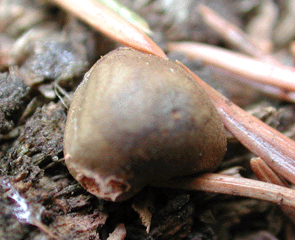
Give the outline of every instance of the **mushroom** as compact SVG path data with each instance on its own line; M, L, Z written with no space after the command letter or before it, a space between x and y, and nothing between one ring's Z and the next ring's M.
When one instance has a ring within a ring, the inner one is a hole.
M146 185L155 185L175 177L216 170L223 158L226 150L226 136L224 127L217 110L208 96L187 71L175 62L129 48L119 48L102 57L85 75L84 79L75 92L68 114L64 139L64 149L66 165L73 176L80 183L91 193L106 200L117 201L123 201L133 196Z

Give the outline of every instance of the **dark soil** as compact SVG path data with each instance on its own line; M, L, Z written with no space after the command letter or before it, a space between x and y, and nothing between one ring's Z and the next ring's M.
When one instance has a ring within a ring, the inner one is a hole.
M294 227L278 206L274 204L253 199L216 194L147 187L132 199L121 203L106 202L90 194L73 179L66 168L63 156L63 135L67 112L73 93L86 72L102 55L119 46L117 44L59 8L47 1L33 0L10 0L0 2L0 181L0 239L8 240L31 239L64 239L123 239L126 231L126 239L182 239L187 240L212 239L233 240L260 239L294 239ZM164 0L148 1L137 0L131 1L124 0L125 4L134 9L146 18L155 34L151 37L164 49L167 41L199 41L230 48L215 32L202 23L196 11L197 3L202 2L216 11L232 23L246 30L247 25L266 1L237 1L213 0L207 1L175 0L166 6ZM192 60L180 54L170 53L169 58L180 60L204 80L257 117L292 138L295 136L295 105L265 96L252 89L239 88L234 92L213 79L220 74L197 61ZM249 167L249 160L254 156L229 134L227 153L224 162L217 171L225 170L239 172L246 177L255 178ZM294 36L282 40L274 36L274 52L280 54L280 58L292 66L288 46ZM280 14L277 20L280 24L285 6L280 0L273 3ZM183 18L178 12L182 8L187 15Z

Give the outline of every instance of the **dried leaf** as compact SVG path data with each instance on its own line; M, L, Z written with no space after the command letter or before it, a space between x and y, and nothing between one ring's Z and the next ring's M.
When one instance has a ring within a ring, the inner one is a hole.
M108 240L121 240L125 239L127 233L126 230L125 226L122 222L121 224L118 224L113 232L114 233L111 233L107 239Z
M132 207L139 215L142 223L146 228L147 233L149 233L150 229L152 216L154 211L154 206L152 196L151 194L148 194L148 196L143 198L143 194L138 194L134 200Z

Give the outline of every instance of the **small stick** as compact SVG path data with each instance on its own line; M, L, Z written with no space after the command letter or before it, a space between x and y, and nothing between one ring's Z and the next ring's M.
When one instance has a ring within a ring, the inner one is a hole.
M185 42L179 43L169 43L166 48L170 51L178 51L184 53L193 58L201 59L204 63L215 66L217 67L254 81L268 85L274 86L280 88L285 91L295 92L295 72L293 68L289 67L276 65L263 62L234 52L217 47L206 45L208 44Z
M295 92L288 92L281 89L277 87L268 85L250 80L233 73L227 71L214 66L210 66L212 70L213 71L220 75L221 75L225 76L225 80L221 81L228 81L228 77L230 77L232 82L239 82L245 85L249 86L266 95L285 101L295 103ZM219 78L215 79L219 81L222 79Z
M40 229L40 230L46 234L51 238L49 239L55 240L57 240L62 239L58 236L57 236L52 232L50 230L46 225L39 221L35 219L33 219L32 224Z
M256 118L247 113L200 79L195 75L186 67L179 62L177 62L185 68L203 88L208 94L218 110L225 126L243 145L256 155L260 157L273 169L274 169L290 182L295 184L295 142Z
M262 59L266 61L279 64L275 59L269 56L260 49L258 45L254 43L250 37L244 32L236 26L232 24L227 21L214 11L208 7L202 4L198 5L198 11L203 18L203 21L210 27L218 33L223 39L236 48L253 57Z
M104 5L95 0L51 0L54 2L80 18L93 27L98 30L102 32L114 40L120 42L125 45L132 47L138 50L158 56L167 59L167 57L161 48L156 44L146 35L139 29L126 20Z
M293 66L295 63L295 41L292 41L290 44L290 51L293 61Z
M157 184L157 186L171 188L176 188L189 190L204 191L216 193L227 194L238 196L250 197L256 199L268 201L281 205L286 206L295 207L295 191L291 189L273 184L255 180L239 177L225 176L227 175L213 173L209 173L201 176L197 178L190 178L173 181L172 180L164 183Z
M268 166L262 159L258 157L259 158L253 158L250 160L250 164L253 171L259 180L262 181L271 183L282 186L289 187L287 183L282 179L270 168ZM282 210L289 219L295 224L295 208L293 207L282 205L281 208Z
M287 183L282 179L270 168L268 166L260 157L255 157L257 158L252 158L250 161L250 165L252 170L258 179L262 181L271 183L284 187L289 187Z
M279 14L279 9L277 5L274 0L261 0L256 13L250 20L247 24L245 31L250 38L259 45L263 52L269 53L273 48L272 36L274 28L278 20Z
M295 21L295 4L294 0L287 0L283 1L280 1L279 4L281 3L281 16L275 27L273 34L273 40L276 44L281 46L286 44L294 38L295 29L295 25L290 23L292 23Z

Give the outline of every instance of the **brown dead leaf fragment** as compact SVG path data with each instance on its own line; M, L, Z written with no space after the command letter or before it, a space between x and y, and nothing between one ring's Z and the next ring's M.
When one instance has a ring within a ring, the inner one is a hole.
M118 225L117 226L114 231L110 235L107 239L108 240L124 240L126 236L126 229L123 223Z
M149 233L150 231L152 216L155 210L154 204L153 203L153 199L152 195L147 193L147 197L145 193L140 192L135 198L133 202L132 207L139 215L142 223L146 228L146 232Z

